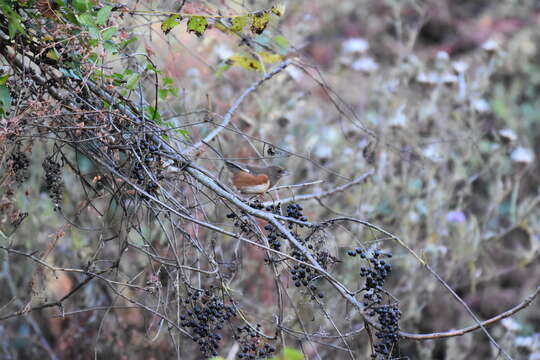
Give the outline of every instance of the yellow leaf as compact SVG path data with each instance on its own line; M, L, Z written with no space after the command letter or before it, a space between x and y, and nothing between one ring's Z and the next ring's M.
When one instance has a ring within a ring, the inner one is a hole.
M234 32L238 32L242 31L244 27L248 24L249 20L249 15L244 15L246 16L240 16L232 18L231 19L231 25L230 30Z
M251 57L238 54L234 54L229 60L235 65L237 65L251 71L262 71L263 67L261 63L255 59Z
M258 54L264 63L269 64L273 64L278 62L282 60L283 58L281 55L269 52L264 51L259 53Z
M286 5L284 4L279 4L277 5L272 7L271 9L272 13L273 13L278 16L283 16L285 12Z
M56 50L57 49L51 49L46 53L46 57L53 60L57 60L61 57L60 56Z
M269 13L266 11L260 11L262 12L258 12L251 15L252 21L250 29L253 33L260 34L265 30L269 21L270 17Z

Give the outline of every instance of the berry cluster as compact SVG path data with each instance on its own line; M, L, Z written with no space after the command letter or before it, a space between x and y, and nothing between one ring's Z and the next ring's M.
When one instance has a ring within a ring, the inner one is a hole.
M375 334L379 341L374 347L375 354L370 355L372 358L376 359L378 354L383 359L387 359L391 357L391 353L397 348L397 344L399 340L399 320L401 317L401 313L396 305L382 305L374 309L374 312L378 315L377 319L382 328L382 329L376 332Z
M288 217L299 220L305 222L309 219L303 215L303 210L302 206L296 203L290 203L287 207L287 217ZM288 224L289 229L293 228L294 224L293 222L289 222L289 226ZM302 224L298 224L301 228L305 226Z
M281 245L280 238L286 239L286 236L279 231L273 224L267 223L264 228L267 232L267 237L269 244L271 248L278 251L281 249ZM279 203L274 205L267 206L265 210L271 212L275 214L281 214L281 204Z
M237 329L238 334L234 338L239 342L240 346L240 350L237 355L237 359L246 359L250 360L266 358L272 355L276 351L275 347L267 343L262 341L259 331L261 326L257 325L257 331L253 330L252 328L246 325Z
M45 187L47 192L52 199L55 205L55 210L60 208L62 203L63 193L62 166L59 162L54 161L52 157L47 157L43 162L42 166L44 170L45 174Z
M315 293L318 289L314 282L317 277L317 273L309 267L304 264L295 264L290 272L292 276L291 279L296 283L294 283L296 287L302 287L300 286L308 287L312 294L312 299L315 299ZM321 291L316 295L321 299L325 296ZM303 257L305 258L305 256L298 256L297 254L296 258ZM293 253L299 253L295 251Z
M235 219L234 226L240 228L241 232L243 233L247 233L250 231L251 227L249 223L245 218L245 212L242 211L240 216L234 213L230 213L225 216L230 219Z
M143 161L135 163L132 171L132 175L136 180L137 184L141 185L145 185L145 190L150 193L155 193L158 188L158 184L151 179L148 179L147 171L151 171L155 176L157 180L163 179L162 170L160 165L161 161L161 157L158 153L159 147L150 142L144 137L134 148L134 152L136 153L138 158Z
M324 269L333 259L329 254L320 244L315 242L316 236L311 235L304 238L298 234L298 228L302 228L306 226L292 221L285 221L284 225L287 225L291 232L298 242L304 246L319 263ZM318 277L317 271L304 264L295 264L290 271L292 279L296 287L306 287L311 293L312 299L325 297L323 293L319 291L315 283ZM264 227L268 235L266 235L270 248L280 252L282 245L281 239L287 239L287 236L272 224L268 223ZM308 222L308 218L304 216L302 206L296 203L289 203L286 208L286 216L292 219ZM281 215L282 211L281 203L264 207L260 201L256 200L249 203L250 206L259 210L263 209L277 215ZM243 219L243 215L239 216L233 213L229 213L226 217L230 219L236 219L234 226L239 227L244 232L250 231L249 223ZM290 255L301 262L309 262L306 256L303 252L293 248ZM270 258L265 261L272 261Z
M253 230L253 228L250 223L246 218L246 213L242 210L240 216L234 213L230 213L225 216L229 219L236 219L233 226L240 228L241 232L247 233ZM260 210L262 210L264 207L260 200L256 199L251 202L246 203L251 207Z
M317 296L322 299L325 295L321 292L319 292L315 282L318 276L317 271L303 264L295 264L290 271L292 280L296 287L305 287L309 289L311 293L311 297L313 300ZM325 254L325 250L315 249L316 245L313 244L312 237L301 238L295 230L292 233L298 241L301 244L309 250L314 252L311 255L319 262L320 258ZM286 210L288 217L305 222L309 219L304 215L302 206L297 203L289 203ZM308 262L308 259L304 253L294 248L291 252L291 256L300 261L304 262ZM291 231L297 226L303 229L304 225L289 221L288 223L288 227Z
M197 342L200 350L206 357L217 356L217 350L222 336L216 332L223 328L226 322L236 316L236 309L231 305L225 304L222 299L213 293L212 287L205 291L188 292L184 301L186 310L182 313L180 318L182 327L190 328L193 334L193 341Z
M391 357L392 350L396 348L399 337L399 321L401 314L396 305L381 305L383 300L384 292L383 288L385 281L390 274L392 269L391 265L380 257L392 258L392 254L388 252L384 253L377 249L367 253L363 248L357 248L347 252L349 256L354 257L358 255L369 262L370 267L360 267L360 276L365 278L365 284L363 290L364 305L368 311L368 315L372 317L376 316L381 329L375 334L379 341L374 346L374 353L370 356L374 359L380 358L385 359Z
M14 151L10 157L11 167L14 173L16 182L21 183L25 181L28 177L28 173L27 171L29 167L30 163L28 158L25 153L24 153L19 150Z

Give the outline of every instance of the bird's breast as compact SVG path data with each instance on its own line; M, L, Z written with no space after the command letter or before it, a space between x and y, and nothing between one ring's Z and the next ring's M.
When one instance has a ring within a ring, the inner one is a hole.
M243 193L250 194L260 194L266 192L270 186L270 182L268 176L264 175L254 175L243 172L234 175L233 179L233 183L236 188Z

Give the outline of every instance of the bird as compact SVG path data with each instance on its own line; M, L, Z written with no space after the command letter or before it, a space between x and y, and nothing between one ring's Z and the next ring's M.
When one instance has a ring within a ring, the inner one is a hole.
M237 190L244 194L255 194L259 195L264 193L271 188L284 176L288 174L287 170L277 166L259 167L242 164L242 165L229 161L225 161L226 166L232 174L232 182Z

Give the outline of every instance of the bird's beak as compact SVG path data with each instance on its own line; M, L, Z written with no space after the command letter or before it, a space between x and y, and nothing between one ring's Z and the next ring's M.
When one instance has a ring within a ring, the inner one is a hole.
M281 175L283 176L287 176L290 175L289 171L285 169L284 170Z

